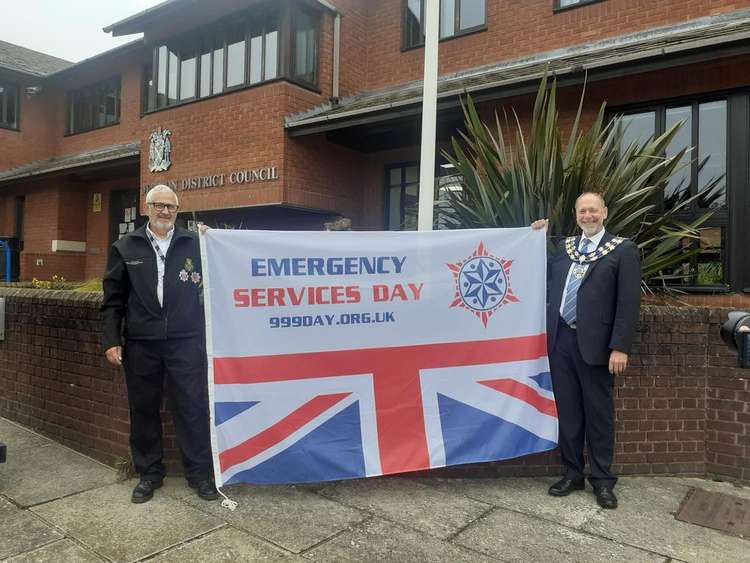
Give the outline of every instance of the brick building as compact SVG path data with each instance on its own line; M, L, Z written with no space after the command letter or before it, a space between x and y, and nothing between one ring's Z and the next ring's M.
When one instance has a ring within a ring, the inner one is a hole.
M21 279L49 278L55 273L74 280L101 276L110 242L143 222L145 190L156 183L169 183L179 192L183 224L201 220L213 225L268 229L316 229L338 214L351 218L355 229L413 229L417 197L424 0L171 0L105 28L115 36L143 33L144 37L76 65L0 41L0 235L19 241ZM675 144L695 146L695 163L666 190L699 192L712 178L722 177L723 194L701 240L702 253L685 265L691 287L699 291L740 293L750 286L750 248L748 244L750 119L750 0L442 0L438 140L445 144L461 123L460 97L469 92L488 116L497 108L514 106L522 121L528 119L539 78L549 67L558 78L562 119L575 116L583 81L588 80L583 121L592 121L604 100L612 114L625 114L630 139L645 139L681 120L686 122ZM438 187L451 187L450 171L437 157Z

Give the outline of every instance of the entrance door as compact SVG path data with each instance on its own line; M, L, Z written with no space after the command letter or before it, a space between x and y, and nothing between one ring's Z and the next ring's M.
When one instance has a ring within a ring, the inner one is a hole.
M143 225L146 221L146 218L141 216L138 209L139 189L113 190L110 195L110 244Z

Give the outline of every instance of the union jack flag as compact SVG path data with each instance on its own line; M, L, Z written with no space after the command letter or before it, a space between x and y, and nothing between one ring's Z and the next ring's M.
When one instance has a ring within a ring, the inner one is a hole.
M245 357L213 357L213 419L218 485L246 482L262 484L314 482L390 474L467 463L506 459L549 450L557 445L558 424L546 348L546 335L408 346Z

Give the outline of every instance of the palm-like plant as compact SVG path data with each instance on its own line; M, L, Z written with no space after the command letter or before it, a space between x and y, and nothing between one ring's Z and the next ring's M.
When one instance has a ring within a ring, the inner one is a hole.
M452 151L445 151L444 156L454 167L463 189L448 192L440 221L450 228L514 227L527 226L538 218L549 217L552 237L572 236L577 229L573 212L576 197L587 190L602 193L609 207L608 230L633 240L641 250L644 281L663 281L676 275L662 274L700 250L685 242L699 239L698 229L711 213L689 223L680 220L680 215L700 197L704 204L722 179L715 179L701 194L690 197L675 195L661 209L659 197L670 179L687 164L683 158L691 149L686 147L669 157L663 156L682 124L677 124L655 138L623 147L624 131L619 117L606 122L604 103L589 130L579 131L584 97L583 93L567 144L563 142L558 120L555 83L548 87L546 76L541 82L534 106L529 132L526 136L515 112L515 144L507 144L500 118L496 113L494 131L484 123L470 97L463 106L466 131L452 141ZM511 128L505 118L505 129Z

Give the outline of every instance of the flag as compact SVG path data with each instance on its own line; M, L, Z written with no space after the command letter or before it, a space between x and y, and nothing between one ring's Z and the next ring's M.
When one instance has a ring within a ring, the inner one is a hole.
M545 233L528 229L506 229L404 233L312 233L209 230L202 238L213 450L217 484L250 483L302 483L373 476L522 456L555 448L557 440L557 417L547 358L545 326Z

